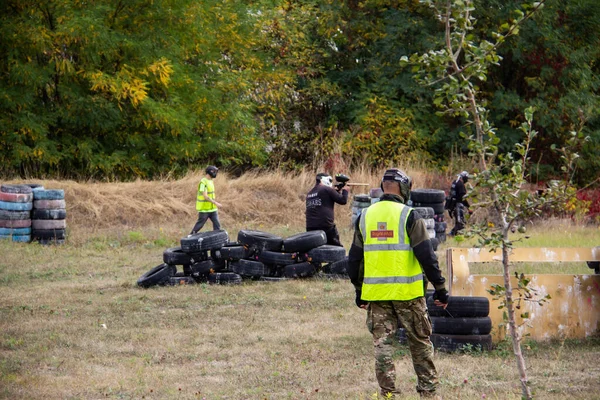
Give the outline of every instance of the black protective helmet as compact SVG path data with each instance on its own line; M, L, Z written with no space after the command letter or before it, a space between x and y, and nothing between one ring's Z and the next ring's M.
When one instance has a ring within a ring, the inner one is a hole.
M410 193L412 186L412 180L406 173L401 170L397 168L392 168L385 171L381 183L383 187L383 181L393 181L398 183L400 188L400 192L405 202L409 200Z
M459 175L460 178L462 178L463 182L467 182L469 178L470 177L468 172L466 171L462 171Z
M215 166L208 166L205 170L205 172L211 176L211 178L216 178L217 174L219 169Z
M318 173L316 176L316 181L317 183L321 183L327 186L331 187L333 182L332 176L326 173Z

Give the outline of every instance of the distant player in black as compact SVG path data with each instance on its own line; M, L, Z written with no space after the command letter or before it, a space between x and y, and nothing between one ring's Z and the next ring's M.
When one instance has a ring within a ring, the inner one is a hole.
M469 175L467 171L462 171L457 177L457 178L452 184L450 190L449 203L447 207L449 214L454 220L455 223L453 228L450 233L451 236L455 235L465 227L465 208L468 212L470 206L468 202L464 197L467 195L465 184L469 180Z
M322 230L325 231L327 238L327 244L339 246L342 246L340 241L339 236L334 220L334 203L344 205L347 203L348 195L348 191L344 188L340 191L333 188L333 179L329 174L323 173L319 173L316 177L316 184L309 192L306 197L306 231Z

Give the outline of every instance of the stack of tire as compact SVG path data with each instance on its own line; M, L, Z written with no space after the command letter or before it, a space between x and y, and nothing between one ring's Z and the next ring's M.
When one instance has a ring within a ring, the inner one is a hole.
M353 228L363 209L368 208L372 203L372 197L368 194L357 194L353 196L352 210L351 225Z
M237 242L229 242L226 230L201 232L181 239L181 246L167 249L163 254L163 263L153 268L139 278L137 284L143 288L158 285L176 285L206 282L213 284L239 284L244 279L274 281L295 278L312 277L318 270L333 269L332 275L339 270L332 267L335 262L345 260L345 248L326 245L326 234L322 231L314 231L297 234L285 239L276 235L256 230L239 230Z
M202 232L180 239L180 246L166 249L163 253L163 263L151 269L140 277L137 282L138 286L146 288L154 286L179 285L207 282L217 284L238 284L242 281L240 275L228 273L226 262L221 256L221 250L230 245L228 233L224 230Z
M45 189L41 187L33 189L33 208L31 213L32 225L32 239L37 241L41 244L64 244L66 236L66 205L64 197L64 190L60 189Z
M334 274L338 271L335 266L332 270L332 264L345 258L346 254L344 247L327 245L327 238L324 231L319 230L300 233L284 238L266 232L249 230L241 230L238 234L238 241L245 251L245 257L231 261L231 269L245 278L267 280L273 281L294 278L305 278L314 276L318 272L322 272Z
M429 207L413 207L414 211L418 213L424 221L429 235L430 240L431 240L434 251L437 251L438 246L440 241L436 238L435 223L436 224L434 217L434 212L433 208Z
M471 350L480 351L492 349L492 338L490 334L492 328L492 324L489 314L489 301L487 297L467 296L450 296L446 309L435 305L432 297L427 297L427 306L431 318L433 331L431 340L436 350L448 352Z
M4 184L0 186L0 239L7 239L16 242L31 242L31 211L33 207L33 199L32 188L27 185Z
M432 218L434 219L434 225L433 229L435 233L435 236L440 244L446 241L446 232L447 226L444 215L445 209L445 201L446 195L443 190L431 189L424 188L426 189L416 189L411 191L410 198L413 207L428 207L433 209L434 214Z

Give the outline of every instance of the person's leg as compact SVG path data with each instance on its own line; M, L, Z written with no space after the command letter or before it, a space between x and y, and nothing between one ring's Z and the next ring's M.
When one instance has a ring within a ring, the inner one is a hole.
M202 212L198 213L198 219L193 228L190 234L194 234L201 230L204 225L208 219L209 217L208 213L200 213Z
M335 225L334 226L330 228L325 231L327 238L327 244L342 247L339 236L339 233Z
M465 225L464 212L465 208L463 204L459 203L456 208L456 222L455 229L456 229L455 233L457 233L462 230L463 230Z
M393 302L395 308L401 323L405 330L409 346L415 372L417 376L417 385L416 390L423 396L429 396L434 394L438 385L437 371L433 362L434 349L430 339L432 332L432 328L429 316L427 312L425 297L421 297L413 300L402 302Z
M221 228L220 222L218 216L218 211L215 211L210 213L209 217L213 225L213 230L220 230Z
M375 360L375 371L377 380L380 387L381 395L385 398L389 395L399 394L395 386L395 377L396 379L395 367L392 356L394 351L393 344L398 326L398 318L394 310L391 302L370 302L368 310L367 325L373 337Z

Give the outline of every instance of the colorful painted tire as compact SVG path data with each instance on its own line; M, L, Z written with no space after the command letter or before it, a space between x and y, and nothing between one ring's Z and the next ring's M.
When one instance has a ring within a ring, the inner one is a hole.
M11 235L15 236L24 235L31 235L31 228L29 227L25 227L23 228L0 228L0 235Z
M8 193L0 192L0 201L10 202L25 203L32 202L33 198L33 194L29 193L30 194L16 193Z
M66 205L65 200L34 200L33 203L33 207L37 209L65 209Z
M34 190L33 192L33 196L35 200L63 200L64 198L64 190L60 189L46 189L44 190Z
M27 211L32 210L33 206L32 202L28 202L24 203L14 202L0 201L0 209L4 210L13 211Z
M31 227L31 223L32 225L31 219L24 219L8 220L0 219L0 228L24 228Z
M8 240L12 240L14 242L30 242L31 240L31 236L29 235L4 235L0 234L0 240L4 239Z
M66 228L66 220L62 219L63 220L54 220L50 219L46 220L42 219L32 219L32 225L33 229L38 230L64 229Z

